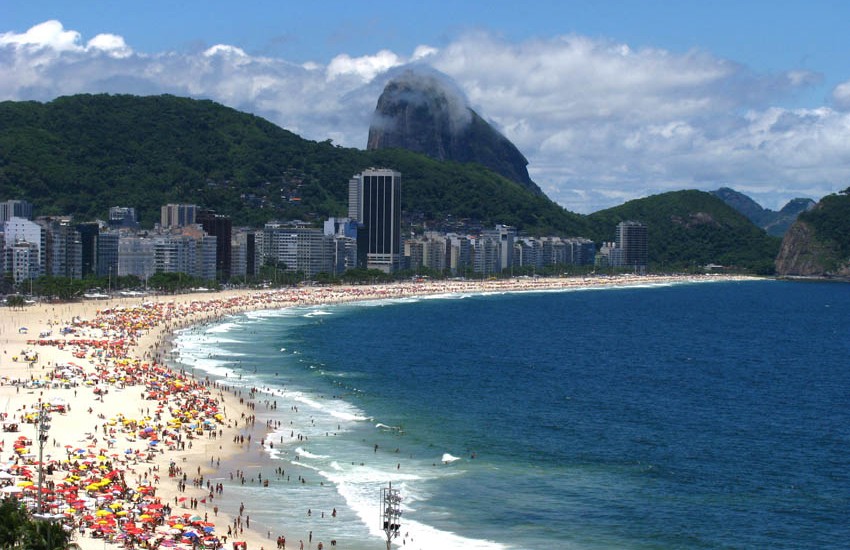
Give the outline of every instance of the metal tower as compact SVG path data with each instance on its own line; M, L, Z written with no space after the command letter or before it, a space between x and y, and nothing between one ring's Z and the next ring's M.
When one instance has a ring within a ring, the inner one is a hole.
M390 482L388 487L381 490L381 524L387 538L386 549L391 550L391 542L393 538L398 537L400 530L400 517L402 513L400 509L401 497L397 489L393 489Z

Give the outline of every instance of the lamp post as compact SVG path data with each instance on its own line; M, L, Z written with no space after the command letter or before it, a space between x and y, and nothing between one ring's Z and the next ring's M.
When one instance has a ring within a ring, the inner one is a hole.
M398 490L393 488L390 482L388 487L381 490L381 521L382 529L385 533L387 538L386 546L387 550L391 550L391 543L392 539L398 537L400 529L400 517L402 513L400 509L401 497Z
M38 425L37 433L39 445L39 457L38 480L37 509L37 513L41 514L43 512L42 503L43 495L42 491L44 475L43 456L43 450L44 444L47 439L47 430L51 427L48 423L49 417L44 408L44 404L40 402L40 408L38 418Z

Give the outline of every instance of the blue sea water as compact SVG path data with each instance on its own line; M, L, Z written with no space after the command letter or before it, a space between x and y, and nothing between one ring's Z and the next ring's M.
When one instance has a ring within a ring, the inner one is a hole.
M228 492L250 504L252 522L292 541L308 537L290 526L313 530L315 541L336 539L338 549L383 548L379 520L380 489L390 483L403 494L402 536L393 542L397 547L430 549L785 548L848 548L850 534L850 286L842 284L751 281L507 294L452 295L249 313L182 333L178 343L182 364L243 387L263 387L276 410L257 409L260 418L282 424L269 438L276 446L241 460L271 480L270 488L232 483L224 471L219 477ZM284 469L284 476L273 476L268 464Z

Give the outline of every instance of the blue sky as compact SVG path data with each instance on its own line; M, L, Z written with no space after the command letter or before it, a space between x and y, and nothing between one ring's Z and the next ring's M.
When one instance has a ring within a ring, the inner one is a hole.
M331 139L342 145L363 148L371 114L385 81L402 68L422 63L444 73L457 84L473 108L499 128L528 157L530 174L549 196L572 211L588 212L671 189L734 187L773 209L796 196L818 197L850 186L850 33L846 32L850 2L802 1L549 1L513 2L453 1L200 2L0 1L0 100L47 99L79 92L166 93L208 98L257 114L310 139Z

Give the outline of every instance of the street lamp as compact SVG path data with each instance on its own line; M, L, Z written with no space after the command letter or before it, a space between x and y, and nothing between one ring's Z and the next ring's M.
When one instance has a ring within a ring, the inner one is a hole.
M48 424L49 416L44 409L44 403L40 403L40 408L38 418L37 434L39 443L39 459L38 480L37 511L40 515L43 511L42 504L43 495L42 491L44 474L43 457L43 452L44 444L47 439L47 431L51 426Z
M402 513L400 509L401 497L397 489L393 489L390 482L388 487L381 490L381 521L382 529L385 533L387 538L386 546L387 550L391 550L391 543L392 539L398 537L400 529L400 517Z

